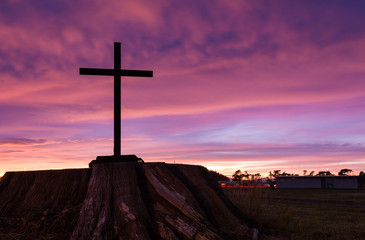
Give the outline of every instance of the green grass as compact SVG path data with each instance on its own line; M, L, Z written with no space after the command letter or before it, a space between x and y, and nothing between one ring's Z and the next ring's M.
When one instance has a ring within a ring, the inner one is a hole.
M273 236L280 236L280 239L296 239L300 240L315 239L331 239L338 240L347 239L351 240L360 239L365 239L365 190L333 190L311 189L253 189L231 188L222 188L225 193L237 207L245 217L250 224L256 227L263 233Z

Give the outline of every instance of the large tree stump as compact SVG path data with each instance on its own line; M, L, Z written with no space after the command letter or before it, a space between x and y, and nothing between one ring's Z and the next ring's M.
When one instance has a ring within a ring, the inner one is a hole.
M158 163L94 163L90 169L23 172L16 172L6 173L0 183L0 239L10 235L28 239L45 239L50 236L54 239L156 239L249 239L249 230L243 221L239 219L231 204L224 195L217 183L211 179L208 170L201 166Z

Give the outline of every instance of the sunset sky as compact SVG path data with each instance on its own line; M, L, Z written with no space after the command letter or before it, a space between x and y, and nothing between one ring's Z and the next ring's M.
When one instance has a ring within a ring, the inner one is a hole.
M0 175L8 171L86 167L96 156L113 155L113 77L79 76L79 67L113 68L113 42L122 42L122 69L154 70L154 78L122 78L122 154L136 154L147 162L160 161L171 163L199 164L228 175L238 169L265 174L274 169L301 174L303 169L310 171L328 170L336 174L341 168L351 168L357 175L365 166L365 1L308 0L300 1L186 0L182 1L160 0L146 1L34 0L30 1L2 0L0 4Z

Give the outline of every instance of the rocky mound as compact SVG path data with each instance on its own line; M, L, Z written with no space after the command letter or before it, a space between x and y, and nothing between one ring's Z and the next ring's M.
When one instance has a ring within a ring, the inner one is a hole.
M0 239L11 237L19 239L147 239L250 239L249 229L239 217L231 204L224 195L217 183L212 179L207 169L201 166L158 163L109 163L93 164L91 169L56 170L25 172L7 172L0 182Z

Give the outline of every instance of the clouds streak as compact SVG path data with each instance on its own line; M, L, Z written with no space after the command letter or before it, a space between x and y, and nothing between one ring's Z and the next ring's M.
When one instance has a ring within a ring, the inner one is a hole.
M52 157L48 162L58 162L61 167L64 159L75 159L75 166L85 164L97 155L108 154L111 142L92 141L96 138L107 139L112 136L112 123L113 83L110 77L78 76L78 67L92 67L111 68L113 59L113 41L122 41L122 67L132 69L154 69L154 79L124 78L122 84L123 139L142 139L125 142L125 152L130 153L145 154L146 159L155 160L161 157L204 163L218 160L241 163L255 161L261 166L262 162L276 162L292 168L304 165L306 157L309 163L318 155L324 165L340 161L355 162L362 157L362 148L353 147L364 142L364 94L365 32L363 28L365 6L362 2L324 1L308 1L299 3L291 1L195 1L173 2L164 0L152 1L110 1L106 4L99 1L37 1L32 2L16 1L3 1L0 11L0 124L0 139L11 139L20 146L27 142L19 139L50 139L52 147L36 149L38 156ZM6 152L9 158L20 158L19 153ZM239 144L252 145L248 152ZM63 139L74 139L78 142L68 142ZM351 147L339 147L347 142ZM17 166L9 164L9 170ZM269 144L275 148L265 148ZM327 150L334 153L323 154Z

